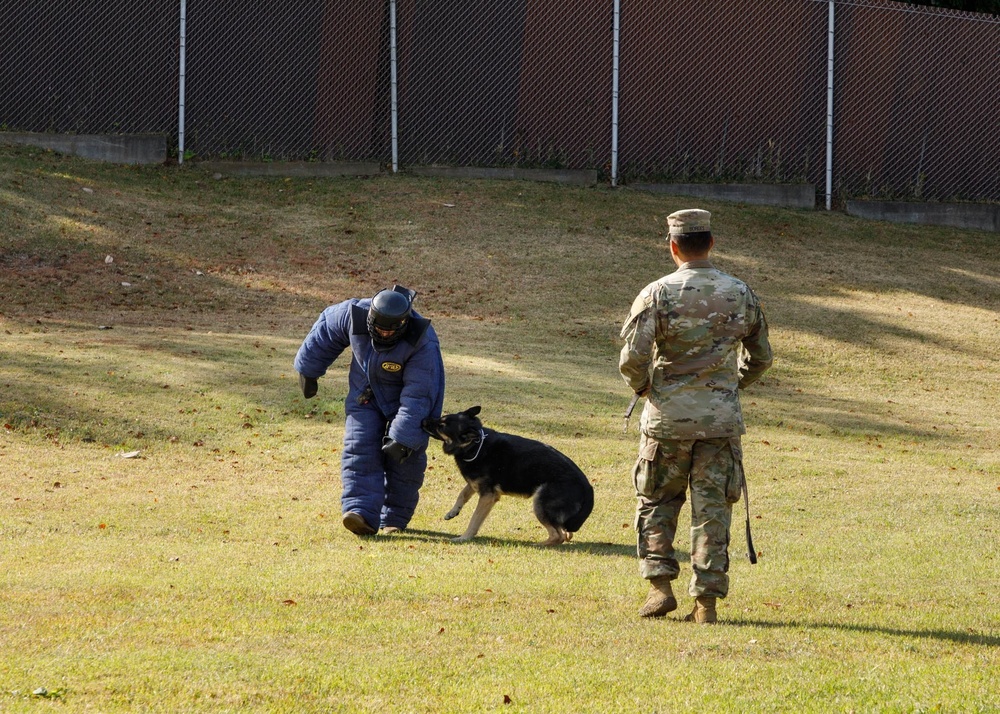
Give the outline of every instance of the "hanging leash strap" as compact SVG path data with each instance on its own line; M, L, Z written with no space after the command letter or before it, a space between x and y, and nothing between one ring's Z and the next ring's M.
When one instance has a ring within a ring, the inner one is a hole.
M624 414L623 434L627 433L631 416L637 403L640 398L640 394L635 393L627 409Z
M742 488L746 511L746 528L745 526L747 548L749 560L751 564L757 564L757 555L753 543L751 534L750 513L748 491L747 480L744 472Z

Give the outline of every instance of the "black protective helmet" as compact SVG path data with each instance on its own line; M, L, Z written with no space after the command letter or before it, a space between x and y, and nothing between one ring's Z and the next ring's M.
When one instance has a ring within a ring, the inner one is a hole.
M412 311L412 302L415 295L414 291L397 285L390 289L380 290L372 299L367 318L368 331L375 347L379 349L387 349L398 343L405 333Z

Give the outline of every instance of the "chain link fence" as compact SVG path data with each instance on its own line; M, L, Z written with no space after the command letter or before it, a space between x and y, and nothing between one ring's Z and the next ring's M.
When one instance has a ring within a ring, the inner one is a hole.
M624 2L622 11L621 148L620 162L623 181L817 183L824 168L826 136L827 3L792 0L707 0L696 3Z
M157 133L176 134L177 118L178 17L176 0L105 0L101 2L73 2L69 0L39 0L4 4L0 11L0 35L3 39L3 59L0 63L0 130L87 134Z
M189 159L374 161L391 168L433 164L490 167L595 169L609 182L808 182L838 202L851 197L1000 201L1000 18L880 0L707 0L682 4L651 0L505 0L297 0L292 4L259 0L30 0L3 6L0 24L8 53L0 67L0 130L64 133L161 133Z
M1000 17L918 7L897 3L837 2L837 71L835 111L835 191L841 198L862 197L908 200L1000 200Z

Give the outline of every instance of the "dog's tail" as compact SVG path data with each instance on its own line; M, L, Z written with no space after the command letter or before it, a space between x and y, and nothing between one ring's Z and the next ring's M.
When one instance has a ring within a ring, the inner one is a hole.
M583 525L593 510L594 502L594 493L591 484L587 481L587 487L582 496L579 509L576 514L567 519L564 525L565 530L571 533L577 532Z

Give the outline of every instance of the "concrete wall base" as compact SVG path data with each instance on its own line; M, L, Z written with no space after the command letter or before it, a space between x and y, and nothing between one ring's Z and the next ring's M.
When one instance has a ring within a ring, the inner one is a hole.
M946 203L873 201L848 200L845 208L849 215L875 220L881 220L898 223L911 223L929 225L938 225L969 229L1000 232L1000 204Z
M415 166L404 169L407 174L427 177L461 179L499 179L550 182L573 185L596 185L598 176L597 170L530 169L516 168L460 167L431 166Z
M246 162L206 161L191 164L205 170L225 175L289 177L304 178L341 177L345 176L356 177L367 177L377 175L381 172L380 164L373 162Z
M701 184L679 183L656 184L639 183L629 184L629 188L671 195L678 195L755 205L768 205L793 208L815 209L816 205L816 190L813 184Z
M166 160L166 136L153 134L137 135L90 135L56 134L25 132L0 132L0 143L29 145L51 150L57 152L110 163L133 164L163 164Z

